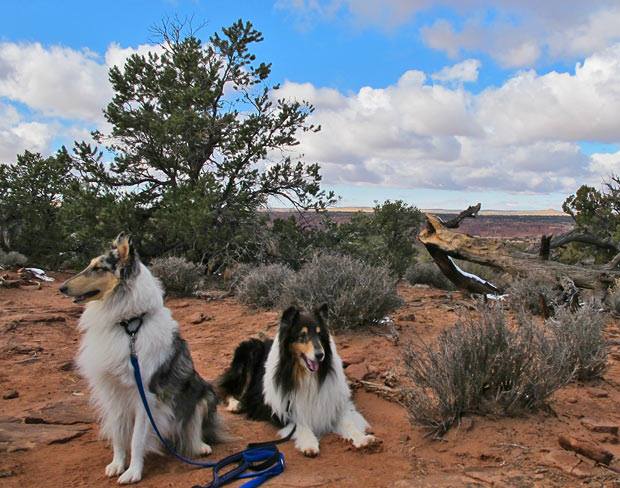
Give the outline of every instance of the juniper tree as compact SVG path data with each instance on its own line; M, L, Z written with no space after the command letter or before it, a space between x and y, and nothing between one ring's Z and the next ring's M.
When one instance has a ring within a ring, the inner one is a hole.
M264 38L250 23L239 20L203 43L193 32L182 38L183 25L165 25L161 30L163 38L159 52L131 55L123 67L111 67L109 76L115 95L104 111L105 118L112 128L111 133L93 132L94 140L115 156L109 169L104 165L99 148L83 142L76 145L81 170L90 178L113 186L133 187L136 193L150 201L159 198L169 189L186 185L197 186L216 196L216 206L221 208L240 199L248 206L264 204L269 196L279 197L301 208L321 208L333 199L333 195L320 189L319 166L296 160L288 149L297 146L300 132L321 130L307 121L314 108L306 102L275 99L278 87L267 85L272 65L258 62L250 49Z
M63 237L59 217L63 195L66 189L74 180L72 160L64 146L54 155L45 158L40 154L27 151L17 156L16 164L0 164L0 248L7 250L16 250L27 255L31 263L40 265L50 262L58 262L58 254L62 247Z
M257 61L252 49L264 38L250 23L239 20L204 42L181 24L164 24L159 31L163 40L158 49L145 55L135 54L129 57L124 66L111 68L108 75L115 95L103 112L111 128L108 134L97 130L91 134L96 144L77 143L75 149L78 169L87 181L127 190L150 221L183 222L189 208L193 209L184 235L179 235L180 230L153 229L160 247L152 252L194 252L193 258L205 260L231 246L223 242L214 247L214 230L230 239L239 239L239 230L260 206L275 198L301 209L321 209L334 201L334 194L320 189L321 177L318 164L304 162L292 152L303 132L321 130L308 120L314 109L307 102L277 98L277 86L268 83L272 65ZM103 162L111 156L113 160L110 165ZM175 207L183 212L174 216Z

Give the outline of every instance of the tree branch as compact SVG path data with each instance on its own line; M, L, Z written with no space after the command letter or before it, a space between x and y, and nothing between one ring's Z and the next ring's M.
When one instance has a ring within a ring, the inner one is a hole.
M461 222L466 218L476 218L481 208L481 202L476 205L469 206L466 210L462 211L459 215L446 222L442 221L444 227L449 228L458 228Z

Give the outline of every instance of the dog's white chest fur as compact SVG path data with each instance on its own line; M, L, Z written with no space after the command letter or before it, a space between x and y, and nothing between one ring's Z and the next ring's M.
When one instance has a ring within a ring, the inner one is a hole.
M332 370L320 386L316 374L305 374L302 380L290 394L283 396L275 381L275 376L279 360L279 340L277 336L267 357L263 389L266 404L270 406L276 415L285 423L291 422L296 424L305 425L313 431L315 435L320 436L328 432L333 431L339 420L351 404L349 388L344 373L341 359L337 353L333 339L329 339L332 350Z

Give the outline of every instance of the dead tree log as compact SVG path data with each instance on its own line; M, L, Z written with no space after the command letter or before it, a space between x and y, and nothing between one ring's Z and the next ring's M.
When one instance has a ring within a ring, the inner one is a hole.
M444 274L459 288L474 293L497 293L501 291L498 287L474 275L464 272L454 263L453 258L464 260L496 268L514 276L526 277L533 273L543 274L560 283L567 277L578 287L602 292L614 284L615 279L620 278L620 270L613 269L608 266L595 266L587 267L572 265L541 259L539 255L524 252L511 245L508 241L496 238L481 238L453 231L439 218L431 214L426 214L427 223L418 236Z

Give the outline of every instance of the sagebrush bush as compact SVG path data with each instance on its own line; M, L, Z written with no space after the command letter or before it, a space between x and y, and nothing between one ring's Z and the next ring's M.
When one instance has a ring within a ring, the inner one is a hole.
M514 310L519 310L524 309L536 315L543 315L545 311L543 307L543 304L552 310L554 304L558 299L561 293L556 284L543 276L536 274L532 274L526 278L515 279L511 284L506 291L509 297L509 302Z
M174 257L155 258L151 261L150 268L152 272L162 283L166 292L181 296L189 296L193 294L202 286L204 279L206 267L202 265L191 262L182 257Z
M609 292L607 299L607 303L611 311L616 314L620 314L620 283L618 280L615 285Z
M5 252L0 249L0 266L7 268L11 268L22 267L28 262L28 258L24 255L18 252L14 251Z
M599 310L599 306L592 302L588 302L574 312L567 307L559 308L553 317L546 322L557 338L563 348L567 351L570 365L575 379L585 381L601 377L605 369L608 352L608 344L604 336L605 322L605 317Z
M238 282L235 287L235 291L237 296L242 303L262 308L272 308L279 305L284 287L291 277L295 275L294 271L287 266L279 264L272 264L268 265L261 265L252 269L242 268L243 277Z
M413 386L406 391L405 402L411 418L427 427L435 434L442 435L465 414L472 413L479 414L514 415L541 407L550 394L570 380L571 372L568 362L567 353L551 334L545 334L545 329L535 325L533 321L522 318L518 327L509 327L505 312L497 305L481 305L476 313L443 332L438 338L434 346L421 343L409 345L405 350L406 373Z
M409 267L405 273L405 279L413 285L418 284L423 284L432 286L439 289L452 290L455 288L451 281L446 277L434 262L424 261L419 261Z
M302 267L298 273L287 281L281 303L284 307L292 303L310 310L324 303L328 303L330 324L333 329L352 329L372 326L380 323L387 315L403 303L396 292L396 281L387 267L370 265L349 256L331 253L314 254L312 259Z
M221 276L222 280L222 285L232 291L236 291L237 288L242 280L255 266L248 263L234 263L225 269Z

